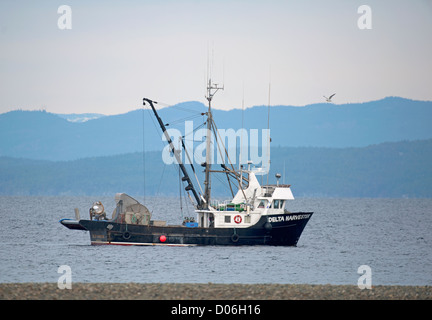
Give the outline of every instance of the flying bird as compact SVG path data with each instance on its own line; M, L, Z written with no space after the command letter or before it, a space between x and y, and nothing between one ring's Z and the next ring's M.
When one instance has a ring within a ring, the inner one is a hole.
M330 103L331 102L333 101L331 101L332 97L336 94L332 94L332 95L328 97L324 96L323 96L326 100L326 101Z

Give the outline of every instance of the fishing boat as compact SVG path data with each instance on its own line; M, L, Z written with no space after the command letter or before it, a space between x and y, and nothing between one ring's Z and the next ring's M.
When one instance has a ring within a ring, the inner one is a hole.
M289 185L279 183L280 174L276 174L277 184L261 185L256 177L264 172L252 168L249 161L246 169L242 166L237 170L231 165L221 164L220 170L212 170L210 158L212 133L217 138L217 130L213 120L211 102L214 95L221 88L209 80L207 88L208 109L207 113L206 162L202 164L205 176L203 193L198 192L180 155L180 150L176 149L166 128L155 107L156 101L147 98L143 98L143 104L150 106L181 172L185 190L194 204L196 217L184 219L182 223L177 225L169 225L164 221L152 219L152 215L147 207L125 193L119 193L115 195L116 206L110 219L100 202L94 202L89 211L90 219L81 219L79 210L75 208L75 219L63 219L59 222L69 229L89 231L92 245L154 245L177 246L220 245L232 246L253 245L296 246L303 231L313 212L289 212L289 202L295 199ZM232 192L233 197L226 201L216 201L211 199L211 174L222 174L233 181L238 188L237 193Z

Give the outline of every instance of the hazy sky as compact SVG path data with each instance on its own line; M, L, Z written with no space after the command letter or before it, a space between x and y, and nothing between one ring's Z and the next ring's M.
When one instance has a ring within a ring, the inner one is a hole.
M269 83L271 83L270 104L303 105L325 101L323 95L337 94L334 99L335 104L376 100L388 96L398 96L421 100L432 100L432 0L398 0L267 1L194 1L190 0L156 1L15 1L1 0L0 5L0 113L20 108L25 110L42 109L56 113L77 113L92 112L108 114L117 114L140 108L143 96L170 104L193 100L204 102L208 61L212 66L212 80L225 85L225 90L217 94L213 106L220 109L241 108L243 96L245 106L266 105L269 99ZM60 30L57 21L63 17L56 11L64 3L72 9L72 29ZM357 11L359 7L365 4L371 8L372 29L360 29L357 22L364 14Z

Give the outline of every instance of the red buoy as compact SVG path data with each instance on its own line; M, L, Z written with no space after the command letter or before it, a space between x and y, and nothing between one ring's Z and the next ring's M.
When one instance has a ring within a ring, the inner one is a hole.
M165 242L167 239L165 235L161 235L159 239L160 241L161 242Z

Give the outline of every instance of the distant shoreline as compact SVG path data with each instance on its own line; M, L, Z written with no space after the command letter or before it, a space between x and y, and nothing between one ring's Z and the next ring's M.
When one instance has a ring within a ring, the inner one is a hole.
M0 283L0 300L432 300L432 286L374 286L370 289L360 289L354 285L327 285L291 284L216 284L212 283L204 284L176 283L72 283L72 289L59 289L56 283Z

